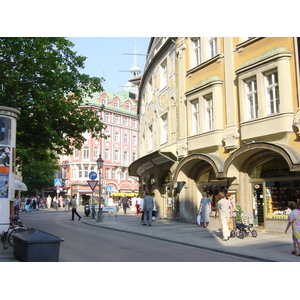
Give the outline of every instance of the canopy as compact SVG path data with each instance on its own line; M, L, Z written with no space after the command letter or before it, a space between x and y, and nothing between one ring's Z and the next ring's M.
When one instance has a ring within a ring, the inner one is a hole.
M112 193L111 195L114 197L123 197L125 195L128 197L133 197L138 195L138 193L128 193L124 192L122 193Z
M15 180L15 190L23 191L27 191L28 190L26 185L22 182L17 180Z

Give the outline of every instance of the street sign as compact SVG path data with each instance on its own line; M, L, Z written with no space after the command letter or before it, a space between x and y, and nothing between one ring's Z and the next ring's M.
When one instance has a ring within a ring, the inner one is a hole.
M112 193L113 191L113 186L107 185L106 188L106 192L108 193Z
M95 180L97 177L97 173L93 171L89 173L89 177L91 180Z
M87 181L89 185L92 190L93 192L98 183L98 181L90 180L88 181Z
M54 185L55 187L62 186L62 179L54 179Z

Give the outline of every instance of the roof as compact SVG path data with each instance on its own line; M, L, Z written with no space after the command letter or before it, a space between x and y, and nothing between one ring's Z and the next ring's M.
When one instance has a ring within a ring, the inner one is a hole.
M113 111L114 111L125 114L134 115L136 116L137 114L136 110L137 106L137 101L132 97L136 95L134 94L129 91L124 91L116 93L114 93L109 91L105 91L101 93L94 93L92 97L93 98L86 98L84 99L84 103L88 105L101 106L102 104L100 101L100 97L104 95L108 96L108 104L104 105L106 109ZM131 110L128 110L123 107L128 100L130 102L131 106ZM115 107L114 104L114 100L117 98L120 102L120 103L119 107Z

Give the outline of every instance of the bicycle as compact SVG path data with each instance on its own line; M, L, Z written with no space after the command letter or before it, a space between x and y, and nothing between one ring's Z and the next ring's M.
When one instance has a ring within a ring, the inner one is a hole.
M18 216L13 216L15 217L10 217L10 224L7 230L2 232L2 233L0 236L1 241L3 244L3 248L5 249L9 248L6 245L6 241L12 248L13 246L13 234L23 231L27 230L27 229L23 224L21 220L20 220Z

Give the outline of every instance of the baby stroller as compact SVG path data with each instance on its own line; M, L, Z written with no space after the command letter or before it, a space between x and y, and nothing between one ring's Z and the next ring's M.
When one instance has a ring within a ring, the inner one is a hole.
M245 236L249 236L251 234L252 237L257 237L257 233L256 230L251 230L251 229L253 226L253 216L247 213L242 213L240 214L241 218L241 220L239 223L234 217L235 229L236 230L232 230L230 236L233 237L237 236L238 237L242 240Z

